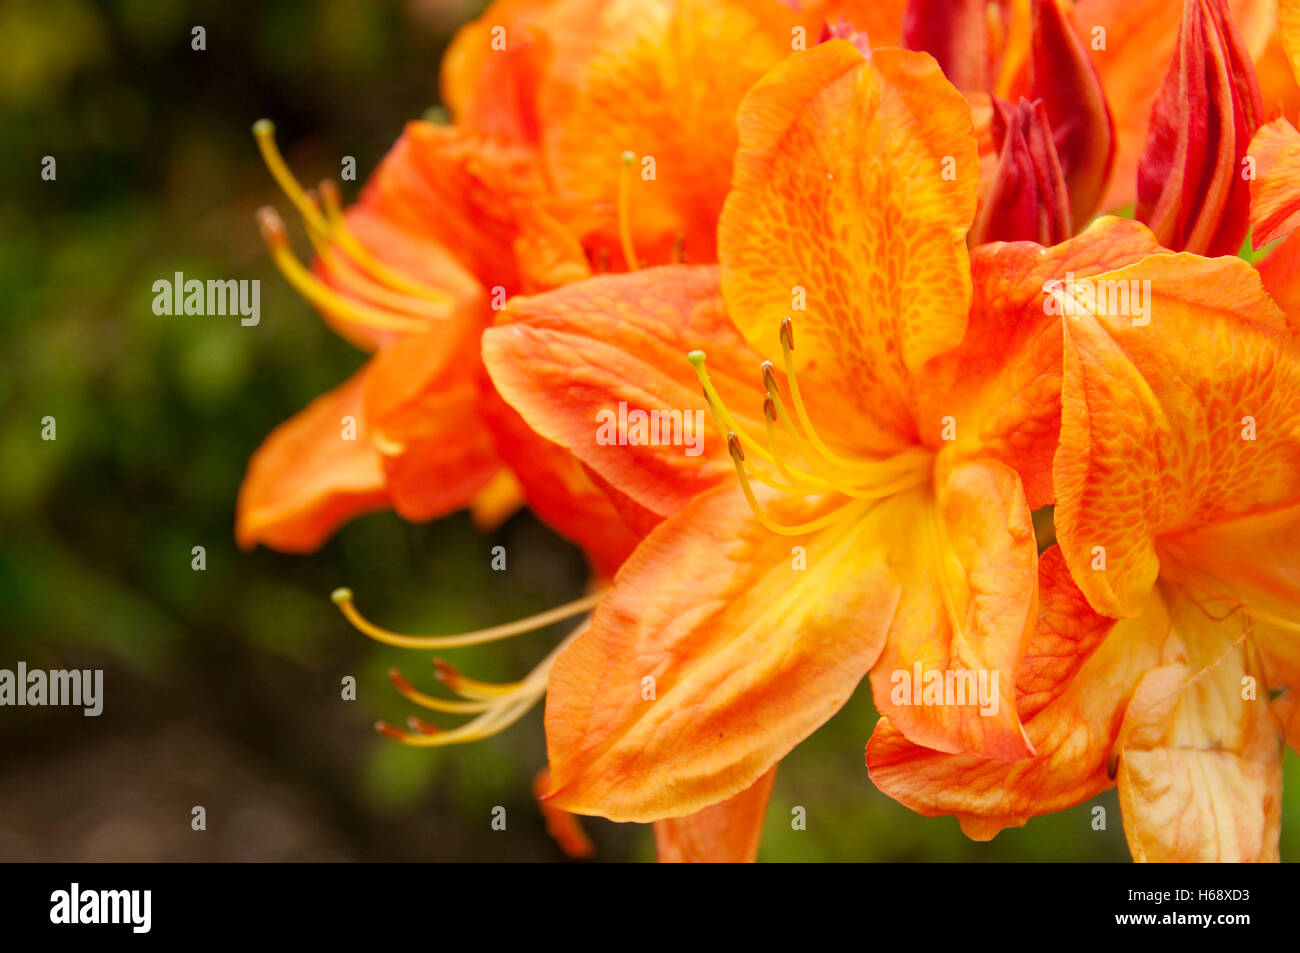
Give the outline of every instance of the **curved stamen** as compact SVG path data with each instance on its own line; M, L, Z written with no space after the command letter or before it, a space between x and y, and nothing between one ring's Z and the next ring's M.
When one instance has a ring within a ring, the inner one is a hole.
M398 693L409 701L426 709L448 714L477 714L489 709L492 704L482 701L461 701L442 699L419 691L396 669L389 669L388 678Z
M347 298L325 284L298 260L290 247L284 226L275 210L269 206L259 209L256 215L260 230L277 267L293 287L313 305L343 321L374 328L417 333L428 329L424 321L391 313Z
M490 700L516 692L522 687L523 682L495 683L476 680L465 676L449 663L440 658L433 658L436 678L451 690L465 698L480 700Z
M364 634L382 643L398 647L436 650L477 645L508 638L535 630L559 621L588 612L598 604L603 594L597 593L533 616L510 623L461 634L420 636L397 633L377 626L360 615L353 603L353 595L350 589L340 588L335 590L331 597L351 624Z
M744 453L737 435L731 431L727 437L728 445L743 493L755 516L765 528L782 535L803 535L817 531L833 524L842 518L845 510L858 504L851 502L836 508L811 521L793 525L782 524L775 521L763 510L754 493L747 477L744 465Z

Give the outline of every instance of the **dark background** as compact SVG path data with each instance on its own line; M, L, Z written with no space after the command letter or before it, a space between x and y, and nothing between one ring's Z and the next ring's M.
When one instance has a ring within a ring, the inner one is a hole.
M260 162L248 127L262 115L275 119L290 164L306 182L337 175L341 156L354 155L363 178L409 120L437 107L437 61L450 34L482 6L473 0L213 2L13 0L0 5L0 182L0 317L5 343L0 398L0 668L105 668L105 703L98 719L69 708L0 708L0 860L557 860L530 793L530 779L545 759L540 710L494 739L467 747L412 751L372 733L377 716L401 723L410 711L384 677L393 664L423 688L433 685L428 656L377 647L350 629L327 598L336 585L352 586L363 612L395 629L440 632L493 624L576 597L585 582L582 557L524 513L484 537L461 515L430 525L408 525L387 512L355 520L314 556L238 551L232 537L234 499L248 457L271 428L355 370L364 357L333 335L275 272L252 223L255 207L277 203L304 255L303 234ZM1108 809L1108 831L1091 830L1091 803L1002 834L988 846L967 841L951 818L922 819L873 790L862 760L874 715L865 685L842 713L782 765L761 853L768 860L1126 859L1114 792L1095 800ZM188 277L261 279L261 325L241 328L237 317L154 316L152 283L178 270ZM450 655L461 669L480 678L520 678L563 633L556 630ZM602 860L652 857L648 828L589 821ZM1300 768L1288 751L1285 815L1300 818ZM1300 824L1284 825L1283 858L1300 857ZM508 546L509 573L489 572L490 548ZM340 700L342 676L357 676L358 701ZM808 831L790 830L792 806L807 808ZM207 831L190 830L192 806L207 808ZM491 809L507 807L508 831L491 830ZM40 180L42 156L57 158L57 180ZM57 441L41 441L41 418L57 418ZM192 546L206 547L207 571L191 570ZM192 26L206 27L206 51L191 50Z

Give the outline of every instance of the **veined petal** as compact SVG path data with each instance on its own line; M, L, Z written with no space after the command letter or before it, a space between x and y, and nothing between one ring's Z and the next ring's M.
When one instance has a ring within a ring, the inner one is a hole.
M1022 826L1029 817L1071 807L1113 784L1106 767L1130 696L1145 671L1157 664L1169 624L1161 600L1152 594L1140 619L1117 623L1094 612L1069 575L1058 548L1052 546L1039 561L1039 617L1016 680L1017 707L1037 757L1008 764L968 754L947 755L909 742L886 718L878 724L866 751L872 781L883 791L926 817L955 813L968 837L987 841L1004 828Z
M796 345L793 354L819 426L842 445L879 452L915 441L915 428L906 407L913 371L929 359L958 345L965 330L972 290L965 236L974 215L979 166L970 107L927 54L890 49L876 50L868 60L848 41L832 40L786 59L752 88L739 113L740 141L733 184L718 227L723 289L729 311L747 340L767 356L777 355L782 317L794 316Z
M1282 772L1278 729L1265 692L1247 692L1243 686L1248 677L1263 685L1263 673L1249 638L1250 621L1240 614L1218 622L1184 596L1174 593L1168 601L1174 631L1166 647L1165 664L1150 671L1141 682L1126 714L1118 746L1118 784L1126 836L1135 861L1277 861Z
M282 551L305 552L319 548L340 524L360 513L383 506L388 501L381 461L371 442L363 409L363 393L369 364L346 383L313 401L307 408L275 429L253 455L239 493L235 534L240 547L248 550L260 543Z
M1250 153L1256 160L1256 179L1250 184L1251 200L1252 246L1256 249L1293 232L1300 224L1300 134L1287 119L1278 119L1259 128L1250 146Z
M880 542L906 532L912 510L891 499L869 508L859 503L827 528L802 536L778 535L758 524L738 490L725 486L705 494L651 533L627 562L592 618L591 628L560 655L551 671L546 708L546 726L555 804L577 813L600 814L614 820L650 821L693 813L750 788L786 753L839 709L877 658L902 594ZM819 516L840 503L787 498L765 501L774 517L791 524Z
M1053 502L1052 463L1059 437L1062 350L1061 316L1047 292L1063 287L1067 276L1086 278L1133 263L1160 250L1149 230L1138 222L1104 216L1075 238L1047 249L1031 242L989 244L971 250L974 296L967 335L958 349L933 361L925 369L926 386L918 389L916 416L924 444L956 460L995 458L1012 467L1021 477L1031 510ZM952 417L956 439L943 440L943 420Z
M876 706L909 740L941 751L966 752L1010 762L1034 754L1016 714L1015 693L1017 667L1033 628L1037 602L1037 549L1030 515L1018 477L1005 465L991 461L959 464L940 476L934 500L926 489L903 497L894 507L911 511L907 527L874 543L902 586L902 595L886 645L870 675Z
M702 491L736 480L724 433L718 432L686 354L696 349L706 350L709 374L730 411L755 433L763 434L763 399L758 356L739 335L722 308L716 267L679 265L647 269L633 274L599 277L534 297L513 299L501 317L504 322L483 335L483 358L500 393L541 436L567 449L617 489L662 518L676 512Z
M1095 279L1092 307L1080 296L1066 317L1061 443L1054 463L1057 537L1077 582L1097 610L1116 617L1134 616L1160 570L1156 537L1291 501L1300 496L1300 358L1285 319L1263 292L1257 275L1242 259L1204 259L1188 255L1157 255ZM1114 290L1131 290L1147 298L1143 316L1116 313ZM1149 296L1140 286L1150 280Z
M726 800L681 818L673 818L656 821L654 827L659 863L709 862L749 863L756 859L764 820L777 769L773 767L750 787Z

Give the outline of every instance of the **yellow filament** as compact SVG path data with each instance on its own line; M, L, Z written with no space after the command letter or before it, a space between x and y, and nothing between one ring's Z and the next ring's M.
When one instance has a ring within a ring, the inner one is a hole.
M343 320L367 327L398 331L419 332L427 329L425 322L414 318L401 316L345 298L314 275L297 259L289 245L282 224L272 208L259 209L258 217L262 232L276 266L293 287L313 305Z
M623 253L629 271L635 271L639 268L632 239L629 210L632 175L632 166L635 160L635 154L626 150L621 157L623 165L619 181L617 206L618 230Z
M424 708L442 713L453 714L471 714L484 712L492 707L490 702L482 701L461 701L442 699L417 690L394 672L390 672L390 678L397 692L409 701Z
M461 634L433 636L420 636L397 633L377 626L365 619L354 607L352 590L340 587L331 597L351 624L365 635L385 644L406 648L437 650L477 645L513 637L589 611L597 605L602 597L600 593L585 597L536 615L510 623Z
M846 509L856 505L851 503L836 508L813 520L798 524L790 525L780 523L772 519L763 509L756 498L748 479L742 459L738 451L733 449L732 457L743 493L755 516L762 525L773 532L783 535L803 535L814 532L832 525L842 517ZM736 439L734 433L729 435L729 443Z
M439 678L453 691L465 698L480 700L489 700L517 692L523 684L522 682L498 683L488 682L472 679L465 676L457 671L453 676L444 675L440 669Z
M383 733L407 745L415 747L439 747L481 740L499 733L517 721L544 695L550 670L559 654L588 628L584 623L557 645L527 677L519 683L516 689L492 702L490 708L473 720L446 732L428 733L408 733L382 726Z
M317 254L334 276L343 284L360 295L377 303L408 314L440 319L448 317L448 307L441 302L423 299L397 291L374 282L334 250L329 243L330 239L309 226L307 234Z
M781 342L782 352L788 384L798 419L808 439L820 454L833 464L843 469L851 471L873 470L881 468L878 461L856 461L845 458L831 450L820 437L813 425L804 403L793 364L792 351L792 325L788 317L782 324Z
M328 220L297 181L280 152L274 138L275 128L271 120L261 119L254 124L253 133L264 162L282 191L299 212L309 227L321 235L337 240L361 266L393 288L450 307L453 301L447 293L423 284L388 267L371 255L349 230L338 206L337 193L333 187L322 189Z

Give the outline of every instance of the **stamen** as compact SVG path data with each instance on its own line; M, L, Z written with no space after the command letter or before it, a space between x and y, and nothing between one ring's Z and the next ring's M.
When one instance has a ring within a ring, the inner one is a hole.
M728 448L733 460L743 493L755 516L763 526L776 533L783 535L803 535L817 531L833 524L842 518L845 510L858 504L849 503L834 509L813 520L793 525L781 524L772 519L762 508L755 496L746 474L744 464L744 453L738 437L734 432L729 432L727 438Z
M498 697L476 718L451 730L443 731L417 719L413 724L421 727L408 734L384 722L377 722L375 729L385 736L414 747L438 747L481 740L499 733L520 719L545 693L550 670L559 654L576 639L586 631L588 625L582 624L556 646L528 676L520 682L515 690Z
M629 212L632 169L635 158L634 152L626 151L622 155L622 169L619 181L617 217L620 240L628 271L635 271L639 269L632 238Z
M442 699L419 691L396 669L389 669L388 676L390 681L401 696L413 703L429 710L450 714L476 714L488 710L490 703L481 701L459 701Z
M603 594L597 593L530 617L501 625L461 634L420 636L397 633L377 626L365 619L354 607L352 590L340 587L330 596L351 624L364 634L382 643L404 648L437 650L483 644L508 638L539 629L550 624L590 611L598 604Z
M513 693L520 689L522 682L502 683L485 682L466 677L449 663L440 658L434 658L435 677L452 691L467 698L488 700Z
M298 182L282 156L275 141L275 125L265 117L253 124L253 133L264 162L282 191L303 217L309 228L320 236L338 241L361 266L390 286L449 308L454 302L449 294L421 283L390 268L379 261L358 241L347 226L340 209L337 186L332 182L321 183L321 193L326 211L325 216Z
M413 715L408 717L407 722L408 726L412 732L424 735L430 735L438 733L440 729L436 724L424 721Z
M685 263L685 253L684 249L685 241L685 235L680 233L675 236L672 254L672 263L679 264Z
M374 257L364 246L351 230L342 211L338 187L332 180L323 180L320 189L325 211L331 227L330 235L361 265L377 278L393 288L413 296L440 303L449 308L455 303L450 293L432 287L386 265Z
M261 233L279 270L296 290L314 306L343 320L368 327L417 333L428 329L424 321L401 316L348 299L321 281L297 259L289 245L284 225L273 208L268 206L258 210L256 216Z
M792 319L788 316L782 319L780 330L780 338L787 379L795 409L801 425L808 439L820 454L833 464L847 470L858 470L875 467L877 463L873 461L869 462L849 460L832 451L822 440L813 426L802 397L793 363L792 352L794 348Z

